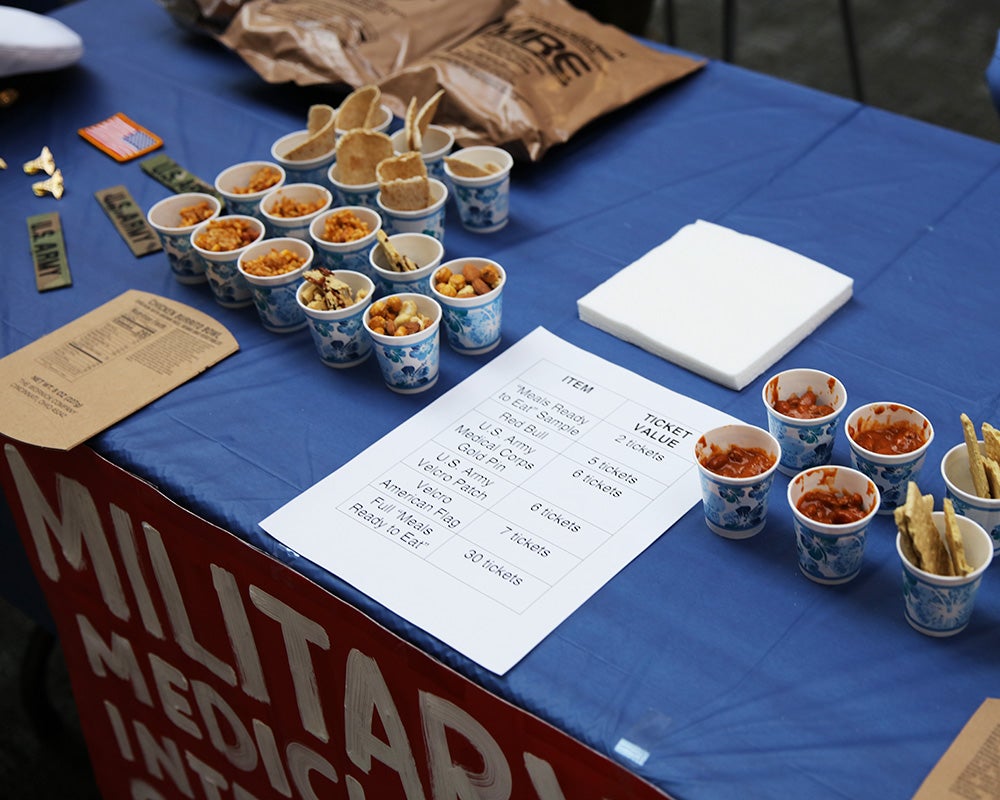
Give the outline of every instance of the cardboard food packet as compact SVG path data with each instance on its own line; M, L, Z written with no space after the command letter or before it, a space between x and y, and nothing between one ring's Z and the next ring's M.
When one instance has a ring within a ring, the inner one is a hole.
M521 0L511 10L470 37L414 61L380 83L384 101L397 116L403 116L408 101L414 96L428 97L441 88L445 91L434 122L450 128L461 146L488 144L504 147L517 157L538 160L554 144L565 142L588 122L701 68L705 62L652 49L614 26L603 24L563 0Z
M422 56L455 40L465 38L482 26L499 18L515 0L463 0L460 6L438 0L381 0L377 3L363 0L247 0L219 39L234 50L265 80L272 83L292 82L301 86L342 83L356 88L385 78L408 61Z
M214 35L220 33L228 24L246 0L158 0L159 5L165 9L175 20L186 27Z

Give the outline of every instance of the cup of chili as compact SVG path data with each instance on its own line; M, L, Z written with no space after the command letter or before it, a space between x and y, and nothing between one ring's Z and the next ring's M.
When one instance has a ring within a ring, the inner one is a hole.
M737 423L718 427L702 434L695 443L694 452L701 483L705 521L710 530L723 537L733 539L744 539L754 536L762 530L766 522L769 494L778 463L780 446L776 439L767 431L755 426Z
M787 496L793 517L799 568L806 577L818 583L832 585L846 583L858 575L862 565L867 530L880 505L880 493L873 480L857 470L840 466L819 466L799 472L788 485Z
M909 481L917 481L928 449L934 437L933 425L924 414L908 406L892 402L874 402L859 407L852 411L845 420L845 430L850 446L852 466L872 479L877 485L881 495L880 514L890 514L905 501L906 486Z
M841 415L846 406L847 392L842 382L830 374L814 369L789 369L775 375L767 380L762 389L762 399L766 411L769 431L778 440L782 451L777 469L786 475L793 476L804 469L829 464Z

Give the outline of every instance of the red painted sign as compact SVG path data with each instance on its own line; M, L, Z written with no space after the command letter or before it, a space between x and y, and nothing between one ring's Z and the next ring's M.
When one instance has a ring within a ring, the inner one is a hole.
M1 439L0 477L24 544L56 621L96 776L106 800L321 798L356 800L587 800L661 800L665 795L619 765L462 677L301 575L225 531L184 510L145 483L81 446L65 454Z

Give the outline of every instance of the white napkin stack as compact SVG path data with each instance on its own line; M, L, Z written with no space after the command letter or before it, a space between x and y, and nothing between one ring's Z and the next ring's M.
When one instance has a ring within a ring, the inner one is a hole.
M25 9L0 5L0 78L25 73L55 70L71 65L80 59L83 53L83 41L77 33L60 21Z
M700 219L688 226L578 300L579 319L727 387L739 391L787 353L852 296L853 279L790 250Z

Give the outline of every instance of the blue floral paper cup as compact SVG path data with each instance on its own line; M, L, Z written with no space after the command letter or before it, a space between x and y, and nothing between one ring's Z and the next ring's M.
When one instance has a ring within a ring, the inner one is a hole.
M721 426L704 433L695 443L694 452L701 483L705 521L710 530L721 536L731 539L744 539L754 536L765 527L769 496L780 454L780 445L769 432L755 426L737 423ZM745 450L761 450L770 465L755 474L744 477L729 477L710 470L704 465L713 455L730 452L733 447Z
M280 165L285 170L287 183L313 183L322 185L326 183L329 168L335 159L336 151L333 147L327 152L313 158L302 160L287 159L286 154L311 137L309 130L299 130L285 135L276 140L271 147L270 153L272 160Z
M370 262L370 254L377 241L377 235L383 225L380 215L369 208L358 206L340 206L321 213L310 223L309 236L315 252L316 265L332 270L348 270L365 274L371 279L375 279ZM352 214L368 226L369 232L360 238L345 242L336 242L326 239L326 229L328 220L335 219L342 214Z
M446 127L430 124L422 137L421 156L427 170L428 176L442 181L446 180L446 174L444 158L451 150L454 145L454 135ZM409 151L405 127L395 132L391 137L394 151L398 154L403 154Z
M195 228L204 221L217 217L221 213L222 204L218 197L206 193L189 192L176 194L159 201L151 207L147 213L147 219L158 235L168 259L168 263L175 279L181 284L199 284L207 281L205 264L193 247L191 235ZM202 203L207 203L210 209L210 215L190 225L183 224L180 214L183 209L199 206Z
M286 172L279 164L269 161L247 161L230 166L219 173L214 182L215 189L224 199L227 211L232 214L247 215L262 218L259 206L260 202L268 192L283 185L286 180ZM255 191L248 191L251 180L260 174L273 170L271 177L277 174L277 180L266 188Z
M832 585L845 583L853 579L861 571L867 531L879 508L880 496L877 487L871 479L856 470L838 466L819 466L800 472L788 483L787 498L792 511L800 571L808 578L818 583ZM840 523L818 521L809 515L802 503L804 498L809 501L813 492L832 492L836 496L857 496L862 506L858 513L864 513L859 519Z
M1000 550L1000 499L985 498L976 495L969 466L969 452L964 442L951 448L942 459L940 469L946 488L946 497L951 499L956 513L970 518L986 530L993 542L994 552ZM981 453L985 456L985 446L981 440L978 444Z
M214 218L199 225L191 234L192 245L205 264L205 273L215 301L220 305L227 308L240 308L252 304L252 293L249 285L238 269L238 258L247 247L263 238L265 231L263 223L253 216L232 214ZM245 230L253 234L253 240L243 246L228 250L217 250L201 245L206 243L203 238L215 226L224 225L228 222L245 225Z
M445 172L452 187L462 224L469 231L479 233L491 233L502 229L509 221L510 187L510 173L513 166L513 157L501 148L489 146L474 146L462 149L454 153L455 159L493 170L488 175L470 176L458 169L454 162L445 159Z
M309 228L315 218L329 209L333 202L333 193L327 188L319 184L311 183L289 183L268 192L259 203L260 212L270 238L292 237L310 242ZM313 209L306 213L295 215L282 214L283 207L298 204Z
M917 481L929 447L934 438L934 430L928 418L915 409L897 403L877 402L867 404L856 409L849 414L844 423L850 447L852 466L871 478L877 484L881 497L880 514L890 514L905 501L906 490L908 481ZM906 452L884 453L875 451L860 444L855 438L889 428L897 427L902 424L909 426L919 432L922 443L914 449Z
M246 248L238 259L238 269L250 286L253 296L253 302L263 327L273 333L291 333L305 328L307 324L306 316L296 297L304 273L312 265L314 254L310 244L297 238L273 238L262 240ZM279 253L287 251L303 260L302 264L290 270L276 274L255 274L253 262L272 253Z
M390 235L409 232L426 234L440 240L444 238L446 207L448 187L440 180L429 178L431 204L424 209L404 210L390 208L383 203L382 192L376 194L376 203L383 220L385 230Z
M338 204L344 206L362 206L378 212L378 205L376 200L379 190L379 185L377 181L364 184L347 184L340 180L336 162L329 167L328 174L328 180L337 195Z
M962 537L966 560L974 570L965 576L942 576L924 571L910 562L903 551L899 533L896 539L896 547L902 566L902 588L906 621L918 632L935 637L948 637L963 631L970 621L981 580L993 557L993 545L990 537L980 525L965 516L956 516ZM933 512L932 517L939 532L944 531L944 512Z
M379 367L386 386L393 391L402 394L413 394L428 390L436 383L439 374L440 354L439 329L441 317L441 307L433 298L419 294L412 293L391 295L366 308L363 320L366 331L371 338ZM370 325L371 313L379 304L390 302L394 297L404 303L412 301L419 313L431 320L427 327L412 334L401 336L392 336L374 331Z
M382 244L375 245L370 252L370 267L374 274L376 282L383 294L414 292L431 296L430 284L433 273L440 264L444 253L443 245L437 238L421 233L403 233L387 237L389 242L400 254L410 258L417 266L416 270L401 272L391 269Z
M506 281L506 274L502 266L490 259L473 257L452 260L443 264L436 270L431 283L432 294L442 307L442 325L451 348L462 354L477 355L492 351L501 342L501 328L503 291ZM478 270L488 266L499 275L499 283L489 291L478 295L452 297L441 291L437 279L446 268L449 274L461 274L467 264Z
M364 327L363 318L366 310L373 300L374 284L367 275L353 271L334 271L334 276L348 285L357 299L353 305L340 309L326 309L311 307L304 298L304 293L310 284L303 281L295 297L307 319L314 344L321 361L327 366L334 368L347 368L355 366L368 359L372 350L372 341Z
M777 468L785 475L792 476L805 469L830 463L839 420L847 402L847 391L838 379L822 371L811 369L790 369L777 374L767 380L762 390L762 399L766 411L769 431L778 441L781 447L781 457ZM829 407L828 413L810 417L804 415L825 407Z

